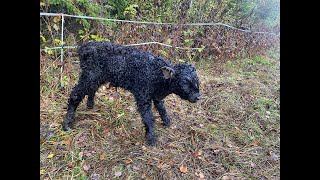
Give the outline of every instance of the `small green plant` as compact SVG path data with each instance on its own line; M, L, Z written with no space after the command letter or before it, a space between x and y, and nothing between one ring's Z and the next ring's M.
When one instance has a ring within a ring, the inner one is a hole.
M61 80L61 86L63 87L68 86L69 82L70 82L70 78L67 76L63 76L63 78Z
M160 54L161 54L166 57L168 57L168 53L164 50L160 50L162 49L158 50Z
M97 34L98 35L92 34L90 36L91 40L88 41L110 41L108 38L104 38Z
M270 63L268 59L260 56L258 56L254 58L253 57L252 62L261 64L266 65L270 65Z
M125 114L123 111L124 110L119 109L117 115L116 113L116 117L114 117L114 121L112 123L113 127L118 127L125 123L129 122L128 121L127 119L123 117Z
M200 54L203 50L204 50L205 46L201 45L201 48L197 49Z
M181 63L185 63L187 61L183 59L177 59L177 61Z
M62 46L63 44L61 40L59 39L54 39L54 41L58 46Z
M42 41L45 42L46 42L46 38L44 36L40 35Z
M76 1L70 0L52 0L43 2L43 3L48 6L48 12L50 11L54 11L58 10L65 9L67 13L75 15L83 15L94 16L105 17L109 17L108 11L105 11L103 6L97 3L92 2L87 0L74 0ZM85 19L78 19L77 21L85 28L90 28L90 23ZM100 21L104 24L106 22Z
M124 16L131 18L135 17L137 12L136 8L140 7L136 4L133 4L131 5L126 8L125 7L124 13L123 11Z
M49 55L53 55L54 53L54 51L50 49L48 48L50 47L45 46L45 48L44 52L48 54Z
M80 29L78 32L80 38L84 41L90 41L88 42L97 41L111 41L107 38L105 38L98 34L89 34L88 30L85 29L85 30Z
M255 110L262 114L265 114L266 112L267 111L273 109L274 105L274 101L268 98L264 97L260 97L260 99L259 97L253 107L254 109Z

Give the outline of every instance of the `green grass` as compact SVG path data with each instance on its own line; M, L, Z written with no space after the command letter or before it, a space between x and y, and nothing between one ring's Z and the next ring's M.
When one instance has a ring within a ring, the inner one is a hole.
M136 110L134 99L130 93L118 88L119 97L116 102L114 95L114 88L100 88L96 96L96 104L94 110L86 110L86 99L79 106L76 117L75 127L72 131L67 133L62 130L60 124L65 114L68 95L73 85L76 81L75 72L68 74L69 80L67 86L62 89L54 84L57 78L50 77L50 73L56 71L42 72L41 82L40 143L40 169L46 172L39 177L43 179L89 179L93 176L98 176L102 179L197 179L200 171L206 179L222 179L226 177L233 179L280 179L280 108L279 91L280 87L279 70L279 50L273 49L264 56L255 57L251 59L240 59L227 62L212 62L208 60L203 60L196 63L198 73L201 83L201 89L204 99L196 104L191 104L174 95L166 97L166 106L172 119L172 127L164 128L161 124L158 113L154 111L156 119L155 131L158 136L158 143L154 148L145 144L144 129L139 115ZM180 172L181 165L187 166L187 173ZM56 154L52 159L46 158L51 153ZM68 166L68 162L75 162L73 167ZM90 165L90 170L85 170L84 165ZM84 156L79 157L80 151ZM64 144L69 139L69 144Z

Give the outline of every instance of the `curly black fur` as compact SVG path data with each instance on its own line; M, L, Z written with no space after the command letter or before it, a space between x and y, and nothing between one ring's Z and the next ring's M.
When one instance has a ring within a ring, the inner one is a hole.
M194 66L186 63L178 64L173 64L162 58L154 55L148 52L143 52L131 47L126 47L114 44L110 42L90 42L82 45L78 50L81 70L78 83L73 89L69 98L67 113L63 125L64 130L69 130L75 117L75 111L85 95L88 95L87 108L93 108L94 104L94 99L95 93L101 85L108 82L115 87L121 87L129 91L134 95L139 112L145 125L147 142L151 145L155 145L156 141L156 137L154 131L154 117L151 109L152 105L152 101L158 111L165 126L170 126L170 119L164 106L164 98L169 94L174 93L184 99L194 103L200 99L201 95L199 91L199 81Z

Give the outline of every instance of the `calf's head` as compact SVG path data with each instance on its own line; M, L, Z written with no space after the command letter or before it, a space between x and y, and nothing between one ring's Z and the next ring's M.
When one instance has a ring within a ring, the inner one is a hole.
M182 64L178 64L173 67L174 68L168 67L166 66L161 68L163 74L166 79L170 79L173 92L183 99L187 100L193 103L194 103L201 99L201 94L199 88L199 81L198 76L197 76L195 67L190 64L184 63Z

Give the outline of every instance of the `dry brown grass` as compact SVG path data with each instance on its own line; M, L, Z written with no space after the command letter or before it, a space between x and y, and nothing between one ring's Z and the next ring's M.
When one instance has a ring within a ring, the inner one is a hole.
M166 106L172 118L172 126L166 129L161 124L158 114L154 110L156 117L156 132L158 136L158 144L154 147L150 147L145 144L144 129L139 116L135 109L134 101L131 94L120 89L118 102L113 98L114 88L101 88L97 94L95 108L91 111L86 110L85 103L81 103L77 112L75 127L71 132L63 132L60 124L65 114L67 98L73 83L75 83L76 78L70 79L68 87L63 91L56 89L48 82L50 72L44 72L41 79L40 148L41 179L263 179L280 179L280 139L279 60L277 54L273 50L271 56L248 59L242 59L225 63L214 63L203 60L198 63L198 71L204 99L196 104L190 104L173 95L166 98ZM187 172L183 174L179 168L183 165L187 167ZM53 77L50 82L54 83L58 77ZM53 158L47 158L49 154L54 154ZM74 73L69 77L75 77Z

